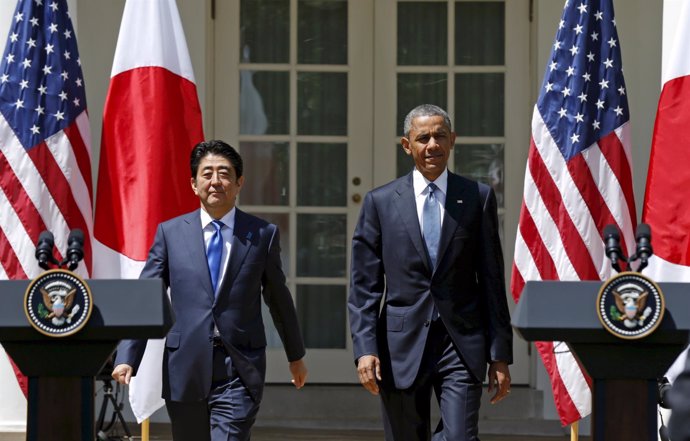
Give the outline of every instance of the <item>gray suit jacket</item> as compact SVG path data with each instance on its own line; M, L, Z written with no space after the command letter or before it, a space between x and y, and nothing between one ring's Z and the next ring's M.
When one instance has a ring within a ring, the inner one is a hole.
M276 226L237 209L230 258L217 298L213 292L207 262L199 209L160 224L140 278L162 278L169 289L176 323L167 334L163 365L163 398L175 401L198 401L206 398L211 388L213 350L212 339L215 324L235 367L252 396L260 399L265 375L265 352L266 340L261 312L261 296L268 306L277 330L282 339L289 362L297 360L306 355L292 298L285 283L280 257L279 233ZM146 341L123 340L118 347L115 364L125 363L134 367L135 375L145 349Z
M495 195L490 187L449 172L444 219L442 226L437 267L432 269L424 243L418 219L411 173L388 184L373 190L366 195L352 242L352 264L349 310L355 360L364 355L373 354L378 356L386 373L393 376L396 388L405 389L411 386L418 372L427 337L434 304L470 372L479 380L485 378L488 361L505 361L512 364L512 331L506 297L503 260L499 238Z

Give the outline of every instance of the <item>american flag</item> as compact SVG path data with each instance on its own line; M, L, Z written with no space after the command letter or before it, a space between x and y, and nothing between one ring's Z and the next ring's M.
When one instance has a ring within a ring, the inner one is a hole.
M511 290L517 302L526 280L605 280L612 275L611 263L606 257L601 232L607 224L615 224L622 231L621 244L625 254L634 249L634 230L637 222L632 184L629 117L627 97L622 68L620 44L611 0L566 0L532 119L532 137L526 170L523 199L517 235L511 285ZM577 421L591 412L591 382L563 342L538 342L537 346L551 379L557 410L564 425Z
M18 279L34 278L40 271L34 256L35 246L40 233L47 229L55 235L56 255L60 260L67 247L67 238L70 230L78 228L85 232L85 264L76 271L87 276L91 266L92 196L90 138L84 84L74 30L68 14L66 1L21 0L18 4L13 18L0 68L0 216L1 278Z
M36 277L40 272L34 256L35 245L41 232L48 229L55 235L56 257L61 260L67 247L67 240L70 230L78 228L85 232L85 259L76 272L88 277L91 267L92 198L90 136L86 107L85 90L74 31L67 9L66 1L21 0L13 16L0 70L0 279L24 279Z

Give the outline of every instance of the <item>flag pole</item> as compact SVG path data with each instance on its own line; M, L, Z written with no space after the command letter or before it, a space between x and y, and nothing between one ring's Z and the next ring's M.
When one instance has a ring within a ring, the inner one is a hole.
M141 422L141 437L142 441L149 441L150 420L151 419L147 418Z
M576 421L571 424L571 438L570 436L571 441L576 441L578 440L579 428L579 421ZM148 422L148 420L145 421Z

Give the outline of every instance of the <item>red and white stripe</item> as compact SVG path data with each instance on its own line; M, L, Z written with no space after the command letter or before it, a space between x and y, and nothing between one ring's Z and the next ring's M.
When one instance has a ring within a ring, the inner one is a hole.
M189 160L192 148L203 139L202 120L191 63L179 14L174 0L126 0L104 112L95 224L95 276L102 278L137 278L144 264L158 223L198 207L200 203L191 190ZM163 340L150 340L141 366L130 384L129 396L132 409L139 423L165 404L161 398L161 376Z
M526 280L605 280L612 275L611 265L605 255L601 232L607 224L616 224L622 233L621 242L624 253L634 249L634 230L636 218L632 184L629 124L625 123L612 133L604 137L577 156L566 162L535 105L532 122L532 137L525 177L523 201L517 235L511 285L512 294L517 302ZM564 426L587 416L591 411L591 381L582 370L565 344L561 342L538 342L537 346L551 379L557 409Z
M690 45L690 2L678 0L673 1L665 0L663 18L662 87L653 134L642 218L651 228L654 254L645 273L654 280L662 282L690 282L690 201L685 190L690 187L690 170L687 166L690 161ZM684 353L666 375L673 380L684 364Z
M85 232L85 258L75 272L87 278L91 271L91 244L90 237L93 231L92 212L91 155L90 134L87 113L82 111L74 124L50 137L28 151L23 147L4 117L0 117L0 279L23 279L36 277L42 270L38 267L34 254L39 234L46 229L54 234L58 260L65 255L69 231L78 227Z
M87 112L83 111L72 125L50 137L28 151L23 147L4 117L0 115L0 280L17 279L33 279L43 271L38 265L35 256L35 247L41 232L48 230L54 234L56 248L55 256L59 261L65 256L69 232L76 228L84 230L84 258L74 272L86 278L91 274L93 225L92 216L91 144ZM28 395L28 382L11 360L10 361L24 396Z

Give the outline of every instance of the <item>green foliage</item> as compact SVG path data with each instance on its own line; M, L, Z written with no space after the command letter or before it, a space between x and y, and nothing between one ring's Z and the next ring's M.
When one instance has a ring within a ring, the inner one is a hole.
M48 316L50 312L49 311L44 305L43 303L40 303L38 307L38 314L40 318L44 319Z
M622 316L615 305L611 305L610 310L610 315L613 320L617 320L618 321L622 320Z

